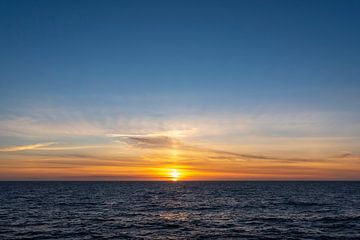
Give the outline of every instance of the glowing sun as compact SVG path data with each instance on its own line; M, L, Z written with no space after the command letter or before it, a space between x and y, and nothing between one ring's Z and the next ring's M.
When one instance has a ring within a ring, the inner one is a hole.
M170 172L170 176L172 181L178 181L179 178L181 174L180 173L177 169L172 169Z

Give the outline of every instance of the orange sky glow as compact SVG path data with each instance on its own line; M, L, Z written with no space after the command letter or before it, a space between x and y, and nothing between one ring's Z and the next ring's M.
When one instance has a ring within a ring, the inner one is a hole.
M0 149L0 174L1 180L83 180L88 181L95 180L124 181L187 181L210 180L348 180L359 179L360 167L359 156L348 153L341 153L335 148L330 151L334 143L325 139L308 139L302 140L302 147L298 146L299 139L292 144L285 139L274 139L273 141L261 139L244 139L244 145L229 140L218 144L209 142L206 138L199 137L196 132L177 130L146 134L107 134L103 137L108 142L84 145L80 143L67 144L60 142L45 142L14 146L7 146ZM306 152L301 148L308 147ZM271 149L265 147L271 144Z

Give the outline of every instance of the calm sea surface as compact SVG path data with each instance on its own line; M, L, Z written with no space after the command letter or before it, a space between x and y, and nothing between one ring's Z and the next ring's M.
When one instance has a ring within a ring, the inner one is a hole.
M174 183L160 182L0 182L0 239L360 239L360 182L178 182Z

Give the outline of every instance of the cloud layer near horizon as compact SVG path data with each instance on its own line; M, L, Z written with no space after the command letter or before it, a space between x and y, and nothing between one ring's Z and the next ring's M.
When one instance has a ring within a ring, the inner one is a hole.
M85 113L57 112L53 109L49 112L44 111L28 116L14 116L0 119L0 139L14 139L14 143L23 142L29 144L3 144L0 148L0 161L3 179L31 178L42 179L54 178L61 179L68 177L79 179L99 179L102 175L106 180L117 175L114 179L122 179L127 176L131 179L166 179L165 169L177 168L182 169L187 179L335 179L353 179L359 169L359 156L356 150L356 135L336 130L324 131L333 124L320 115L280 113L266 116L224 114L220 117L208 115L199 116L153 117L136 118L123 115L105 119L92 117ZM75 177L78 171L79 176Z

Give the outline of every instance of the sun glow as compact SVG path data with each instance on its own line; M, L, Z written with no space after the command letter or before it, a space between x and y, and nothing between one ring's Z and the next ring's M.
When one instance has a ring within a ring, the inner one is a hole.
M178 181L181 174L180 173L177 169L172 169L170 172L170 176L172 181Z

